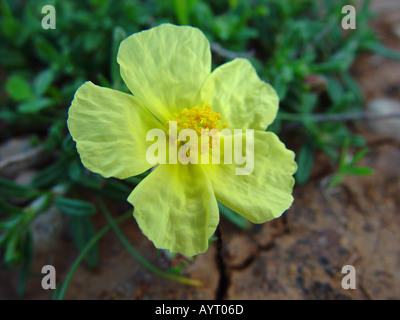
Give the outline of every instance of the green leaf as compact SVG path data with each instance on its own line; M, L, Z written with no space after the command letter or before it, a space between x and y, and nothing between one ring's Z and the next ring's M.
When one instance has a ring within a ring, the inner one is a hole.
M313 166L314 160L314 150L313 146L309 143L305 143L301 148L298 154L297 162L298 166L298 170L295 175L296 180L296 184L301 185L308 181Z
M200 1L195 4L192 8L191 12L193 16L193 25L197 25L198 26L205 31L204 29L209 28L213 23L214 16L212 10L211 10L209 5L205 2Z
M43 109L45 109L51 106L54 102L49 98L39 98L41 99L36 99L27 101L19 105L18 108L19 112L23 113L24 114L31 114L40 112Z
M0 216L2 215L19 214L23 214L23 209L22 209L11 204L6 201L7 200L0 199Z
M52 70L48 69L49 70L45 70L38 74L34 81L34 91L37 96L41 96L42 95L46 92L49 87L54 79L54 74Z
M38 191L26 186L22 185L20 185L10 180L3 178L0 177L0 197L7 198L5 199L12 198L20 198L29 199L34 197L40 193Z
M71 163L68 168L68 174L71 180L75 182L79 182L82 178L82 174L83 169L81 164L80 162L76 160Z
M17 75L12 75L8 80L6 84L6 89L7 91L14 100L19 101L24 101L29 99L33 97L33 93L31 88L28 82L21 76Z
M0 229L10 232L10 230L14 229L15 228L21 223L22 223L24 216L23 218L23 214L18 214L12 216L6 220L4 220L0 222Z
M361 107L364 97L359 85L350 72L345 72L342 76L344 83L344 84L347 88L350 95L352 99L352 106L348 109L354 109L357 111L361 111Z
M100 189L98 193L108 197L109 198L118 201L126 201L129 195L133 190L133 189L122 182L114 179L107 179L105 185Z
M189 23L189 5L188 0L173 0L173 6L177 20L180 25L188 25Z
M348 137L347 136L343 142L342 151L339 158L339 168L341 171L341 169L346 167L346 159L348 154L350 138Z
M32 234L29 230L26 234L23 244L23 260L24 258L22 269L19 276L18 285L18 295L22 298L25 294L27 282L29 278L33 262L33 259L34 247Z
M374 52L388 58L400 61L400 52L396 51L385 46L379 42L377 41L371 41L366 43L363 47L366 49Z
M345 56L344 59L335 58L335 59L310 66L310 69L312 73L324 73L339 72L343 72L347 70L351 64L352 62L352 57Z
M219 210L221 213L223 215L231 222L237 226L243 229L246 229L249 225L249 224L248 220L243 217L231 209L222 204L223 203L218 202L218 206Z
M344 174L340 173L336 174L335 174L330 181L328 187L331 188L335 187L336 186L341 183L344 177Z
M129 195L133 191L133 187L128 186L127 184L121 181L110 178L111 179L104 179L99 175L95 174L83 175L82 180L83 185L94 190L97 194L105 196L112 200L125 202Z
M96 211L96 207L92 204L88 202L82 200L66 198L64 197L57 197L55 200L55 204L58 208L61 211L66 214L76 216L82 216L91 215L95 213Z
M66 124L65 120L61 118L62 119L59 118L52 123L48 131L48 137L44 145L45 150L48 151L52 151L61 144L62 147L63 143L64 138L65 139L64 135L64 131ZM66 163L67 162L69 161L69 155L64 155Z
M350 163L350 165L353 165L362 159L370 150L368 148L364 148L366 149L363 149L356 153L353 157Z
M4 262L11 265L20 263L22 259L22 254L20 246L21 244L21 235L17 233L13 233L11 237L9 238L7 242L6 251L4 257Z
M118 86L122 79L120 73L119 65L116 58L119 46L122 40L124 40L127 36L125 30L121 27L118 26L114 28L112 37L111 68L111 79L114 86Z
M10 39L14 39L20 31L22 27L22 25L18 23L18 20L14 18L11 10L7 3L7 1L3 0L1 1L0 2L0 10L2 18L1 25L3 34Z
M69 159L65 158L61 158L56 162L41 171L34 176L31 181L31 185L37 188L42 188L49 187L52 185L60 182L66 178L68 173L64 168L68 165Z
M60 54L54 46L44 37L40 35L39 35L35 37L34 41L36 49L37 54L41 57L40 58L46 62L55 62L59 61L61 56Z
M374 173L374 170L370 168L366 167L359 166L357 167L353 167L345 168L342 172L349 174L356 175L369 175Z
M0 49L0 57L1 57L0 61L0 65L4 67L11 68L16 68L21 66L26 62L26 58L25 57L20 51L12 49L13 48L7 47L3 47L1 48Z
M76 244L80 252L85 249L85 247L91 240L96 234L95 229L89 216L70 216L73 237ZM97 244L94 244L92 248L88 252L85 259L87 263L90 268L94 268L98 265L99 261L99 250Z
M330 98L333 102L335 104L340 103L343 98L342 99L344 92L342 85L337 79L333 77L330 77L329 76L327 85L326 90Z

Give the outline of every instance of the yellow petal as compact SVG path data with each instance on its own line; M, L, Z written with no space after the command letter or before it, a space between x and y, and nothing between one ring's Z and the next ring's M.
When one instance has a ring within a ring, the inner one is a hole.
M214 111L222 114L222 121L228 123L228 128L235 129L245 129L249 128L257 130L265 130L269 124L271 124L275 118L278 110L279 99L275 91L270 85L259 78L255 70L248 60L244 59L236 59L222 65L213 71L211 75L207 78L203 86L201 94L202 100L211 105Z
M146 134L149 129L160 127L160 123L148 112L138 104L136 99L131 95L114 90L97 86L90 82L86 82L77 90L69 110L68 127L72 137L77 144L77 149L82 161L86 168L105 177L116 177L122 179L137 175L149 169L151 165L146 161L146 151L150 142L146 142Z
M293 201L292 192L294 181L293 175L298 168L294 160L294 153L286 148L285 146L274 133L262 131L254 131L254 169L250 175L237 175L236 168L245 166L235 164L235 159L233 159L232 164L222 164L209 166L210 173L217 200L254 223L263 223L279 216L290 207ZM243 135L235 135L234 138L241 138L244 146L245 134ZM251 154L245 154L249 163Z
M120 46L117 59L121 69L121 76L133 94L144 103L147 108L159 119L164 123L172 119L174 113L178 113L185 108L195 107L199 99L199 91L202 84L211 71L211 56L208 40L200 30L189 26L177 26L169 24L163 24L157 27L134 34L123 41Z
M213 234L218 224L219 219L217 202L215 198L210 179L202 167L198 165L160 165L143 180L134 190L127 200L134 206L134 215L142 232L160 249L167 249L173 252L178 252L186 256L192 256L206 251L208 247L208 240Z

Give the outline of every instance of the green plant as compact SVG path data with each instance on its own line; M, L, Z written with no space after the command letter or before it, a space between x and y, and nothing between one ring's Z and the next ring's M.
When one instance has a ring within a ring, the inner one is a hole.
M342 182L346 175L357 175L355 176L369 175L374 173L374 170L370 168L362 166L358 166L357 164L370 150L367 148L362 149L353 155L349 153L348 143L345 143L342 150L338 165L338 171L332 177L328 185L331 188L336 186Z
M34 145L44 149L45 162L35 167L37 173L28 185L20 185L9 179L0 179L0 251L3 261L1 268L12 269L20 273L19 293L23 294L27 278L32 275L31 268L34 250L30 227L35 218L53 205L71 219L72 233L81 258L73 267L85 259L86 265L94 267L98 262L97 239L100 235L92 223L98 214L94 207L95 202L82 194L106 197L111 201L124 202L131 191L147 174L122 181L106 179L85 170L82 166L74 144L66 129L67 111L76 90L85 80L124 91L115 57L120 42L128 35L164 22L193 25L204 31L214 52L214 67L236 57L249 58L261 77L272 84L279 94L281 102L277 121L268 129L284 134L287 142L293 142L297 149L298 172L296 176L297 184L307 183L313 164L315 151L327 153L334 163L338 163L338 172L332 181L340 181L344 174L363 174L371 171L355 165L367 152L361 151L347 161L348 146L365 150L364 138L353 133L343 121L317 121L317 116L341 115L362 113L363 96L350 70L359 53L368 50L400 61L400 54L383 46L368 23L373 15L366 0L357 13L357 29L345 33L341 28L341 8L350 1L237 0L224 1L188 0L113 1L109 0L72 1L40 0L20 1L0 0L0 143L14 137L28 136ZM40 23L42 18L41 8L48 4L56 6L57 29L43 30ZM220 206L221 213L240 228L247 228L248 224L226 207Z

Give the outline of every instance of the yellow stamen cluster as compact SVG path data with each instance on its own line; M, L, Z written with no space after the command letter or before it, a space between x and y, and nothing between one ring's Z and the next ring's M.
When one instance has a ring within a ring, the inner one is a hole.
M174 114L177 122L177 126L178 130L185 129L191 129L195 130L199 137L201 134L201 130L204 129L210 129L208 130L217 129L219 130L227 127L227 123L225 123L220 126L219 124L222 117L219 113L214 112L208 103L204 108L195 107L189 110L186 108L179 114Z

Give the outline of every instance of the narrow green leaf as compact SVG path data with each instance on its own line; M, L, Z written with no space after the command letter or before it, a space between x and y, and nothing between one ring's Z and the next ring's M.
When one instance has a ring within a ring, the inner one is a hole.
M340 170L344 168L345 168L346 164L346 159L348 154L350 138L348 137L346 137L343 143L342 151L339 158L339 162L338 167L339 165Z
M335 104L339 103L342 99L344 92L342 84L337 79L333 77L330 77L329 76L327 85L326 90L329 96L329 97L333 102Z
M5 199L12 198L20 198L29 199L34 197L40 193L38 191L26 186L18 184L10 180L0 177L0 197L7 198Z
M18 34L23 26L19 23L17 19L14 18L11 10L7 2L8 1L3 0L1 1L0 2L0 11L2 18L1 25L3 34L10 39L14 39Z
M0 199L0 215L20 214L24 213L23 212L23 209L20 208L9 203L4 199Z
M13 216L12 216L6 220L1 221L0 224L0 231L1 229L6 231L9 232L15 228L21 223L23 219L23 215L18 214ZM11 233L13 233L12 231Z
M40 112L40 111L49 107L54 103L52 99L48 98L40 98L38 99L34 99L27 101L23 103L18 106L18 110L20 113L27 114L32 114Z
M37 35L34 40L35 45L37 54L46 62L56 62L60 60L61 56L57 49L44 37L40 35Z
M96 211L96 207L92 204L88 202L82 200L65 198L66 197L57 197L55 200L55 204L58 208L61 211L66 214L76 216L82 216L91 215L95 213Z
M310 143L305 143L301 148L298 154L297 162L298 166L298 171L297 171L295 176L296 180L296 184L301 185L307 182L311 173L314 161L314 149Z
M38 173L32 178L31 185L37 188L42 188L49 187L54 184L58 183L66 177L68 173L65 169L67 165L69 160L66 158L61 158L56 162Z
M363 158L370 150L368 148L364 148L366 149L363 149L356 153L353 157L350 163L350 165L354 165L355 164Z
M52 70L51 69L47 69L38 74L34 81L34 91L37 97L38 96L42 96L47 90L51 84L54 79L54 74Z
M364 48L368 50L372 51L385 57L399 61L400 61L400 52L396 51L385 46L381 43L377 41L371 41L364 44Z
M133 190L134 189L128 186L124 183L120 181L112 179L107 179L105 184L103 188L101 188L99 193L104 195L112 199L119 201L126 201L129 195Z
M120 73L119 65L116 58L119 46L122 40L124 40L127 36L126 32L125 31L122 27L116 26L113 31L112 40L112 49L111 56L112 54L111 63L111 77L112 83L114 86L118 86L121 82L122 79Z
M345 173L355 175L369 175L374 173L374 170L371 168L359 166L357 167L349 167L342 171Z
M20 249L20 245L21 237L22 236L17 233L13 233L11 237L9 238L7 242L6 251L4 257L4 263L12 265L21 262L22 257L22 253Z
M83 173L83 169L82 166L78 160L76 160L71 163L68 168L68 174L72 181L77 182L79 182L82 178Z
M243 229L246 229L249 225L249 224L248 220L243 217L231 209L222 204L223 203L218 202L218 206L219 210L223 216L224 216L231 222L237 226Z
M341 183L344 177L345 176L341 173L337 173L339 174L335 174L330 181L328 187L331 188L335 187L336 186Z
M70 216L73 236L75 243L81 253L96 234L95 229L89 216ZM99 252L98 245L94 244L88 252L85 259L87 263L90 268L94 268L98 265L99 261Z
M23 257L24 259L22 268L19 276L18 285L18 295L22 298L25 294L27 282L30 276L33 261L33 257L34 247L32 234L29 230L26 234L23 245Z
M188 25L189 23L189 7L188 0L173 0L173 5L175 13L177 20L180 25Z
M82 179L82 183L86 186L94 190L97 194L105 196L112 200L119 201L126 201L129 195L133 191L133 187L128 186L124 182L112 179L104 179L99 176L89 175L85 175Z

